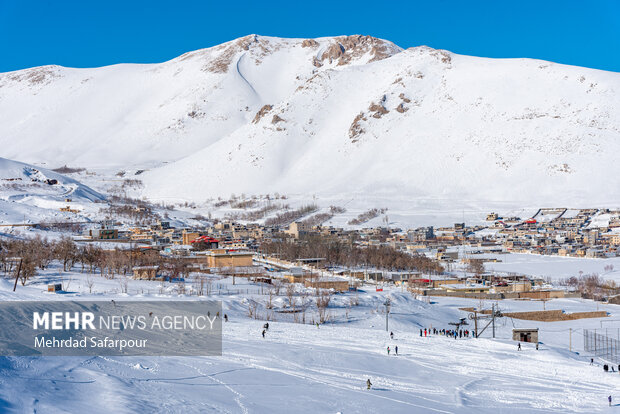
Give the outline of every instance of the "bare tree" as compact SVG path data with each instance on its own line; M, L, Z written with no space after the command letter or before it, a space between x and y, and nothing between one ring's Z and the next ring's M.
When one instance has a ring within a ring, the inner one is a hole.
M323 323L327 321L328 317L327 309L331 300L331 294L327 290L322 290L318 295L316 301L316 305L318 310L320 323ZM321 289L317 289L318 292Z
M295 287L293 283L291 283L287 285L286 290L286 295L288 299L289 303L289 307L290 305L294 310L294 303Z
M273 303L274 289L272 288L270 288L268 292L268 298L266 306L267 309L273 309Z
M89 293L92 293L92 289L93 289L95 282L94 284L94 280L89 274L86 278L86 286L88 287L89 291Z
M69 271L77 259L77 247L71 238L67 237L62 237L55 245L54 249L55 257L63 263L63 271Z
M479 276L483 274L485 270L485 268L483 260L479 259L470 259L468 265L468 272L475 274L477 276Z

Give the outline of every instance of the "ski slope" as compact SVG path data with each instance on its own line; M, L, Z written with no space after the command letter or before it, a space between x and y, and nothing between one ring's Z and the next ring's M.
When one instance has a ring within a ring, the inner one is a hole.
M497 339L492 339L489 330L479 339L453 339L441 336L419 337L419 327L451 328L448 323L466 315L458 307L479 305L479 301L455 298L441 298L429 303L418 301L408 293L393 289L382 292L366 291L334 296L330 308L332 322L317 326L292 323L283 315L271 322L265 338L260 335L264 320L248 319L246 312L248 299L265 302L256 285L221 279L211 298L221 299L230 321L224 324L223 353L221 357L85 357L0 358L0 406L3 412L105 412L134 413L142 412L313 413L319 412L334 413L498 413L591 413L608 411L606 396L616 393L620 386L619 373L603 373L598 358L594 366L589 366L589 356L568 351L567 323L541 323L541 344L539 352L529 343L520 352L509 338L512 326L532 327L533 322L500 320L497 325ZM0 280L0 299L5 300L154 300L197 300L177 293L172 283L162 289L159 282L130 281L128 293L120 294L118 281L96 277L93 293L87 291L85 274L59 272L56 265L13 294L11 281ZM547 301L547 309L592 310L594 302L572 299ZM395 335L392 340L386 332L382 303L389 293L393 301L390 328ZM530 301L499 301L504 310L527 310L541 305ZM61 281L69 293L58 295L44 293L46 282ZM601 319L573 321L573 327L597 327ZM355 294L360 303L346 311L346 306ZM287 298L276 296L275 309L282 307ZM617 305L603 305L614 316ZM250 294L235 294L233 289L248 290ZM374 384L369 391L365 385L367 378ZM579 346L575 334L573 352ZM386 346L391 346L392 354L387 356ZM399 348L398 356L394 355L394 346Z

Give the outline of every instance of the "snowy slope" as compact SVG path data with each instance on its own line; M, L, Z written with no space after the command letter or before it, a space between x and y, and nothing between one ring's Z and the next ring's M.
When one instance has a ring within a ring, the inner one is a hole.
M488 329L480 339L466 338L453 339L442 336L419 337L419 327L451 328L450 323L467 314L457 309L463 306L491 306L476 300L457 298L433 298L433 303L425 303L398 289L376 292L368 286L365 291L334 296L329 306L332 322L319 326L287 322L287 315L279 313L264 339L260 335L264 321L247 318L247 300L254 300L265 305L267 298L255 284L222 278L209 299L221 300L230 321L223 326L223 356L212 357L0 357L0 412L113 412L126 413L158 412L297 413L565 413L572 412L591 413L608 411L606 397L611 394L616 400L620 379L617 373L604 374L597 357L594 366L589 365L590 355L582 353L581 328L598 328L601 321L616 320L617 305L599 305L612 314L610 318L551 323L538 322L542 341L539 352L530 344L524 344L521 353L510 339L513 326L532 328L532 321L500 319L497 324L497 339L492 339ZM119 293L119 279L108 279L75 271L64 274L56 263L13 293L11 280L0 279L0 300L199 300L204 298L176 294L174 284L130 279L127 293ZM594 310L595 302L576 299L563 299L546 302L547 309ZM500 301L501 310L512 311L540 309L540 301ZM392 340L384 330L384 316L380 310L387 294L393 299L389 327L395 334ZM62 295L46 293L46 285L53 282L62 283L69 292ZM399 356L387 355L386 346L399 347ZM289 299L275 295L276 309ZM226 289L242 289L243 295L230 294ZM88 294L88 278L94 281L93 292ZM367 378L374 384L371 390L364 389ZM360 302L357 306L346 306L354 297ZM568 351L571 326L573 352ZM608 324L609 329L615 332L616 325ZM309 309L308 318L317 316Z
M93 203L105 200L105 196L74 179L47 169L11 160L0 158L0 223L7 224L26 223L36 223L44 220L55 219L69 219L74 218L73 213L65 213L58 211L62 207L70 206L73 210L81 212L85 210L92 211L100 209Z
M587 205L620 203L617 192L607 190L620 187L620 167L614 158L620 149L620 74L526 59L488 59L463 56L422 46L403 50L385 40L358 36L312 39L282 39L251 35L211 48L192 52L158 65L120 65L91 69L41 67L0 75L0 140L5 156L56 165L121 168L147 165L151 170L142 175L146 196L161 200L197 200L234 193L263 194L276 191L291 194L336 194L400 196L446 200L464 199L494 202Z
M76 180L47 169L3 158L0 158L0 185L2 198L10 200L15 200L33 196L46 197L50 199L61 199L68 198L86 201L99 201L104 200L104 196L96 191L82 184Z

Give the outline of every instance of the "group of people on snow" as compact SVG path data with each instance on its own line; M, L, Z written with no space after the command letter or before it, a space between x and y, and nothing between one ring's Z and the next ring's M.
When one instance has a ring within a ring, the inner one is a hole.
M450 337L456 339L458 338L469 337L471 332L469 330L457 329L441 329L441 330L434 328L423 328L425 329L420 328L420 336L426 337L432 335L430 334L436 335L440 335Z

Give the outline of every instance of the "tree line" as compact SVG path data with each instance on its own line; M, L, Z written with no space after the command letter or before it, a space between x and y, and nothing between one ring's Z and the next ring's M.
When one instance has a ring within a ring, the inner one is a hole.
M325 265L332 266L338 265L352 267L359 267L363 266L396 271L418 271L433 274L441 273L444 269L438 262L425 256L417 254L411 254L397 250L389 246L358 246L353 240L347 241L331 236L311 234L301 237L297 242L293 242L289 239L276 239L262 243L260 247L261 251L266 254L276 254L283 259L292 261L304 258L325 258Z
M134 266L156 265L160 267L162 273L172 277L185 276L192 270L187 263L181 259L169 258L162 257L159 252L151 250L123 249L118 248L106 250L94 244L77 245L70 237L63 237L57 240L50 240L37 236L33 238L20 240L14 239L0 239L0 270L7 276L14 276L21 261L20 280L23 285L40 270L46 270L54 260L62 265L63 271L70 271L78 267L81 272L98 273L103 277L113 278L117 275L130 275Z

